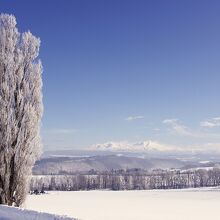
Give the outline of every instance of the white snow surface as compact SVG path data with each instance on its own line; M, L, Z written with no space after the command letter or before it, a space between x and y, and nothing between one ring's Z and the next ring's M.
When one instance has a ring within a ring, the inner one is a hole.
M55 191L45 195L29 195L25 207L33 210L74 217L85 220L187 220L197 220L218 219L219 215L220 193L220 188L201 188L197 189L167 190L132 191L87 191L63 192Z
M0 220L74 220L73 218L61 216L53 215L55 214L42 213L35 211L28 210L19 208L4 206L5 205L0 205Z

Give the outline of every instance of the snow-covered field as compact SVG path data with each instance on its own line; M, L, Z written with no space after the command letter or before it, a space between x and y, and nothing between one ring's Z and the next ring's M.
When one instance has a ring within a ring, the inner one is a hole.
M34 211L17 208L13 207L3 206L1 204L0 209L0 220L75 220L72 218L59 216L45 213L41 213Z
M51 192L45 195L30 195L27 200L25 207L29 209L62 215L66 215L86 220L187 220L196 220L219 219L220 192L220 188L203 188L201 189L167 190L135 191L88 191L66 192Z

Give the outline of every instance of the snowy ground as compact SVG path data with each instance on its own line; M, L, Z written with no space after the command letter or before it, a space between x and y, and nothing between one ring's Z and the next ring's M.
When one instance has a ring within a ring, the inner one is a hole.
M27 210L18 208L10 207L1 205L0 208L0 220L74 220L74 219L66 217L59 216L45 213L41 213L34 211Z
M41 211L74 217L86 220L187 220L196 220L219 219L220 188L203 188L201 189L169 190L134 191L89 191L67 192L52 192L46 195L41 195L37 196L33 195L29 196L26 204L26 208Z

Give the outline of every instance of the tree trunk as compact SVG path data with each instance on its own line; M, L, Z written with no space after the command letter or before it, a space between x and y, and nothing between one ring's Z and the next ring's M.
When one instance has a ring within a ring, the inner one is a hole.
M14 193L16 185L15 180L16 176L15 175L15 163L14 158L15 160L15 155L12 155L11 157L5 154L4 155L4 176L0 176L0 204L6 204L10 206L13 205L14 201Z

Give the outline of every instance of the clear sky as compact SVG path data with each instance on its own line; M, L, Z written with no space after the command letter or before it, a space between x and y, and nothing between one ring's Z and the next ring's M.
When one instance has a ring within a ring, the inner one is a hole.
M137 142L151 139L162 143L175 145L183 147L188 146L203 145L208 148L212 144L218 147L220 130L220 10L220 1L214 0L119 0L0 0L0 12L14 14L17 19L19 31L23 32L29 30L35 35L41 38L41 43L40 57L43 63L44 103L45 108L42 126L42 132L45 149L71 149L88 147L94 144L112 141L118 142L122 141Z

